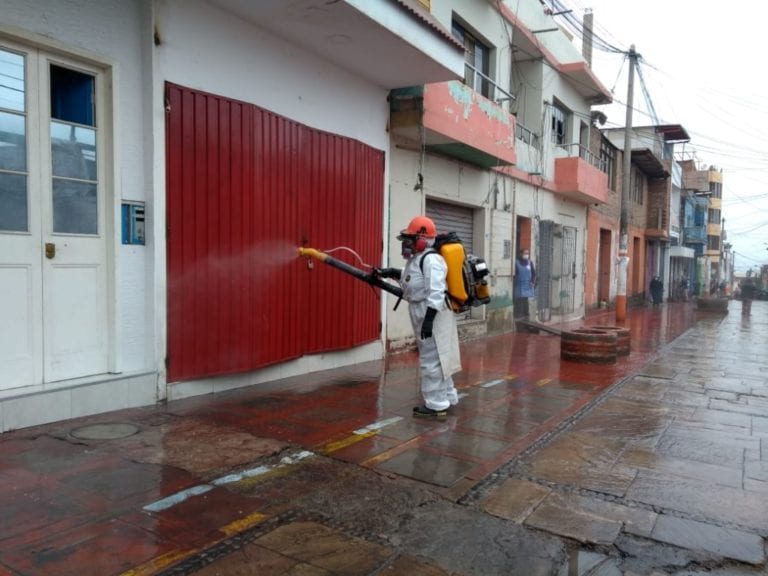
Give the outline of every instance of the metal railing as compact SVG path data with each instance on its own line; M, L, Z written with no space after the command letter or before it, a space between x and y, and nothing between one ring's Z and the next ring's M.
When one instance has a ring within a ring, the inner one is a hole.
M605 159L601 159L586 148L577 143L572 143L570 144L566 144L558 145L555 147L564 149L569 157L577 156L596 168L605 172ZM572 153L575 147L577 153Z
M516 124L516 139L521 140L521 141L538 150L541 150L541 140L538 134L527 128L518 122Z
M493 88L494 92L493 95L489 93L487 97L498 104L505 101L515 101L517 97L510 93L497 84L494 80L470 64L465 61L465 67L473 71L474 75L479 76ZM476 84L482 84L482 82L476 82L474 78L472 87L478 92L482 94L484 90ZM500 98L496 95L496 91L500 93L504 96Z
M684 243L705 243L707 240L707 231L706 226L685 226L683 229L683 239Z

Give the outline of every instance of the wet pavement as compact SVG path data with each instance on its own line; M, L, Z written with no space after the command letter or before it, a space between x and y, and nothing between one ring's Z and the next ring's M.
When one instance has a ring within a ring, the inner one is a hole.
M560 361L560 338L546 334L504 334L462 344L463 370L455 380L462 399L451 415L441 420L412 419L411 409L418 401L416 354L406 353L375 362L288 379L248 389L25 429L0 435L0 576L150 574L247 575L401 574L406 575L576 574L765 574L768 505L768 302L754 302L750 318L740 316L740 302L732 301L728 315L698 312L691 302L628 311L632 353L609 366ZM613 311L557 328L613 324Z

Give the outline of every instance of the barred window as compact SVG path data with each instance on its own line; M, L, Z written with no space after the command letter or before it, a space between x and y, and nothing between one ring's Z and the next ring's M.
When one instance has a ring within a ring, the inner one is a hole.
M551 108L551 131L553 143L557 145L563 145L567 143L567 127L568 111L554 103Z
M608 175L608 185L610 190L616 190L615 173L615 147L605 138L601 138L600 157L600 161L601 169Z

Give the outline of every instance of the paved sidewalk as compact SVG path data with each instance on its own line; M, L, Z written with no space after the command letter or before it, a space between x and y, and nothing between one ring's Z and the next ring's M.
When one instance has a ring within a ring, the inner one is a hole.
M677 567L683 573L749 574L743 564L755 565L755 573L765 573L766 537L768 536L768 302L756 302L749 318L740 315L740 302L732 302L729 316L713 316L700 320L695 327L661 351L633 377L619 384L553 440L501 468L487 484L466 497L494 515L587 544L590 548L621 553L625 558L620 566L641 569L655 560L643 554L633 564L625 559L637 556L649 541L669 546L660 547L654 559L668 568ZM698 568L701 572L683 572L683 568ZM687 550L675 558L675 548Z
M311 492L319 494L331 484L351 494L365 484L368 494L388 493L393 523L402 507L456 503L486 512L482 521L519 535L517 552L541 557L542 574L562 558L563 542L541 537L538 530L590 545L613 547L627 535L758 565L767 514L757 495L768 480L761 437L768 434L767 303L755 302L751 319L741 319L739 302L732 302L728 316L709 316L684 303L630 311L626 326L631 329L631 354L614 365L596 366L559 361L559 338L550 335L505 334L463 344L463 370L456 382L463 399L451 417L436 421L413 420L410 409L418 402L416 354L406 353L377 362L283 380L245 390L25 429L0 436L0 576L187 573L226 574L374 574L441 574L462 566L461 557L446 566L448 553L425 561L425 550L408 549L372 517L366 529L329 525L330 504L316 516L296 512ZM242 564L253 546L260 552L248 562L260 571L215 568L210 551ZM713 542L723 541L723 532L707 532L709 525L727 531L727 547L682 539L677 534L699 531ZM567 326L613 324L613 311ZM717 507L705 493L714 485L729 488ZM455 573L497 573L465 567ZM615 508L601 505L612 498L623 499ZM312 556L308 542L325 542ZM367 513L387 517L387 509ZM729 511L737 515L713 522ZM578 493L585 502L566 497Z

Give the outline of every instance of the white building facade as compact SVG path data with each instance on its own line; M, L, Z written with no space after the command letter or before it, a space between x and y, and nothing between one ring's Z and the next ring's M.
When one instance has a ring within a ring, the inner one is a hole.
M278 154L296 154L297 174L310 173L305 156L316 151L307 138L336 142L359 156L342 161L337 183L349 180L343 168L358 164L362 154L375 177L369 187L383 208L390 178L387 92L394 87L460 77L462 51L429 17L398 2L281 2L109 0L72 3L41 0L4 2L0 36L0 71L7 80L0 89L0 186L0 227L0 316L0 431L221 390L383 356L383 339L374 333L338 337L347 347L319 340L306 349L246 350L237 364L209 341L184 339L214 330L221 338L238 319L221 320L209 312L189 313L201 304L231 301L231 293L211 290L195 299L189 289L171 297L175 273L193 262L195 278L235 279L254 293L256 289L243 272L222 274L210 255L219 242L210 230L219 230L222 237L239 215L217 211L230 196L248 200L251 211L240 226L250 229L248 218L289 221L299 209L281 214L282 186L288 174L270 190L260 181L235 188L227 168L244 150L258 156L261 168ZM280 141L255 151L228 132L246 124L232 116L240 110L249 117L266 117L283 134L298 133L305 148L284 151ZM283 273L298 293L305 266L294 257L301 240L299 224L274 230L288 265ZM183 256L174 264L169 217L199 227L181 230ZM274 325L260 326L263 313L254 309L250 323L259 329L249 337L258 343L274 336ZM189 356L195 345L209 346L211 362L198 366ZM227 118L193 108L199 101L229 112ZM315 224L318 242L329 236L331 225ZM213 137L227 143L227 156L212 147ZM237 253L238 272L254 262ZM320 159L312 170L325 172L329 160ZM183 128L177 140L169 129L178 121ZM190 319L184 330L171 322L175 318ZM379 239L385 232L383 218L374 230ZM188 355L173 362L172 348ZM384 304L375 303L371 313L377 316ZM197 196L183 194L188 184Z
M583 316L587 205L606 201L606 177L590 151L591 105L611 100L570 38L537 0L496 4L480 0L432 3L431 13L415 0L303 0L287 3L280 0L83 0L74 4L50 0L6 0L0 30L0 232L0 431L231 389L384 357L388 350L410 347L412 335L404 310L391 313L392 302L328 266L309 270L296 248L352 248L360 258L354 265L400 264L398 233L415 214L427 213L443 228L459 230L470 251L489 262L493 300L461 319L466 338L514 328L513 261L518 248L530 248L540 275L533 319L552 322Z

